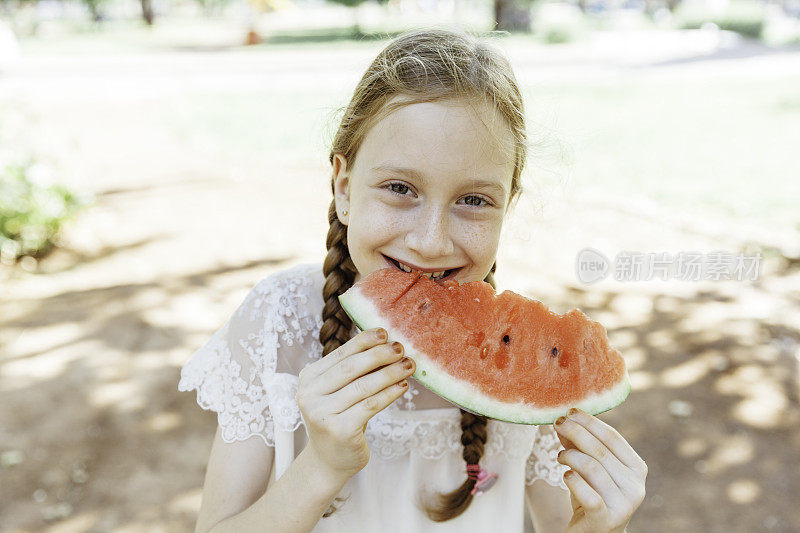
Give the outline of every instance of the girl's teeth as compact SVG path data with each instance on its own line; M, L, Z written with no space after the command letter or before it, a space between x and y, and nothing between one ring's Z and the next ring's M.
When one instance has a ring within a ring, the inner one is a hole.
M437 279L443 276L446 271L439 271L441 272L427 273L422 274L433 279ZM397 263L403 271L408 273L412 272L412 269L404 264L398 261Z

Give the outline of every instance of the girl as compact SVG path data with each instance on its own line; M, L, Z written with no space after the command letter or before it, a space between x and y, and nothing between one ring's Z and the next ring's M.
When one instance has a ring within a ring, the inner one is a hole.
M438 279L484 280L494 286L495 258L504 217L517 195L527 152L522 98L509 62L495 48L462 31L436 29L403 34L392 41L371 64L356 89L334 139L331 152L333 200L329 210L328 253L323 264L305 264L269 276L254 287L230 319L182 368L179 390L197 390L197 403L218 413L218 426L210 456L196 531L355 532L489 531L522 532L526 500L537 532L622 532L644 496L646 464L616 431L592 415L578 411L550 427L504 423L466 412L413 381L414 361L403 357L403 347L380 330L358 331L336 299L363 276L384 267L421 271Z

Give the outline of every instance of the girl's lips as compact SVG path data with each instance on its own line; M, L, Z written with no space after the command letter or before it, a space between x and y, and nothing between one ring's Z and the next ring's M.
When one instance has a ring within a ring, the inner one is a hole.
M395 260L386 255L382 254L383 257L389 266L399 271L404 272L396 263L395 265ZM434 281L440 282L454 277L456 273L460 271L462 267L449 270L447 274L441 279Z

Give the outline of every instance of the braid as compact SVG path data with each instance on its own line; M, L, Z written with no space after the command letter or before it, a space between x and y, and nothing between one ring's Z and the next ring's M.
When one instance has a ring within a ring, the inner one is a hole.
M427 499L423 500L423 509L430 519L437 522L441 522L457 517L467 509L473 498L471 492L476 483L475 479L467 477L461 485L451 492L434 495L439 504L434 507L427 504ZM462 431L461 442L463 446L462 456L466 464L478 464L484 452L484 446L488 438L487 425L488 420L486 416L477 415L461 409L461 419L460 423ZM497 265L496 260L489 273L484 280L496 290L494 275Z
M323 348L322 357L327 355L347 342L351 337L353 323L340 304L338 296L344 293L353 285L357 271L352 261L347 244L347 227L339 221L336 215L335 201L331 201L328 217L330 227L327 235L326 246L328 251L323 264L323 272L325 279L323 290L324 306L322 312L323 323L319 335L319 340ZM332 504L322 516L326 518L338 509ZM335 497L335 501L345 501Z

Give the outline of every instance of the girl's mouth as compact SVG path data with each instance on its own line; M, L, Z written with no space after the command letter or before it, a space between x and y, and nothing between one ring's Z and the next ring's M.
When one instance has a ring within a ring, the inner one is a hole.
M437 278L433 278L431 273L423 273L421 274L432 279L435 281L441 281L452 278L456 273L460 271L462 267L457 268L444 271L444 274ZM390 266L400 271L408 272L402 268L397 260L382 254L384 258Z

